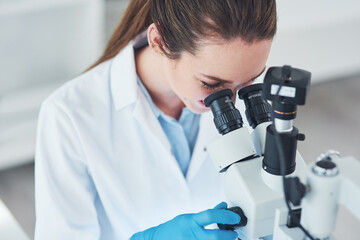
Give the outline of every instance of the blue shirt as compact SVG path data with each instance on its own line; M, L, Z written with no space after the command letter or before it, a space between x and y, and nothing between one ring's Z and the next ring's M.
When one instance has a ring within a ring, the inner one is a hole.
M145 87L138 77L138 84L143 92L160 124L166 135L170 143L172 150L172 152L178 163L184 176L185 176L189 165L194 147L197 137L199 129L199 123L200 115L191 112L188 108L184 107L180 116L179 121L163 113L153 102L150 95Z

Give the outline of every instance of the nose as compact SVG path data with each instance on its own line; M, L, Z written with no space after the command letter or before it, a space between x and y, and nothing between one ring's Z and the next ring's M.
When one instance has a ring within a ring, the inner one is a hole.
M239 90L248 86L252 85L253 82L251 81L248 82L240 84L233 89L232 90L234 95L233 98L233 99L234 104L237 96L237 94Z
M232 89L233 95L231 98L234 104L235 104L237 96L237 94L238 90L236 89Z

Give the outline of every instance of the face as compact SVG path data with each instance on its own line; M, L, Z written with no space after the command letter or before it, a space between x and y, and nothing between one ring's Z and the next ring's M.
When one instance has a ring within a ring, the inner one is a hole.
M224 89L230 89L234 92L233 101L235 101L237 91L242 88L249 85L265 70L265 66L270 50L271 44L271 40L265 40L259 41L249 44L238 38L233 40L221 43L204 44L198 51L195 56L187 52L183 52L180 58L176 60L172 60L164 58L162 69L163 69L165 78L173 92L177 95L190 110L195 113L201 113L211 110L205 106L203 100L209 95L217 91Z

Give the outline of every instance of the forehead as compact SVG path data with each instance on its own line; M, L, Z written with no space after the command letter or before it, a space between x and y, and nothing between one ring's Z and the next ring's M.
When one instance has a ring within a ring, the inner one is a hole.
M201 45L195 55L193 55L185 52L181 58L189 63L188 67L192 69L192 71L196 73L209 75L231 80L241 80L254 77L262 71L266 63L267 58L269 54L272 40L264 40L256 41L252 43L248 43L239 38L228 41L222 41L205 43Z

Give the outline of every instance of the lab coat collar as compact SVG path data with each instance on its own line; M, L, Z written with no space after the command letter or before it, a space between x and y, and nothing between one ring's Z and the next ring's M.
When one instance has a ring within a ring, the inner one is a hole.
M141 90L139 88L139 99L136 103L133 110L133 115L142 126L143 126L155 136L154 141L158 141L162 145L163 149L167 155L166 160L161 163L163 171L171 172L174 177L176 184L181 192L186 195L189 195L189 190L186 181L177 161L176 161L175 157L172 152L170 143L160 123L151 108L150 104ZM158 151L161 151L158 147Z
M161 126L153 112L149 103L138 85L134 53L134 45L138 42L134 40L126 46L113 60L110 71L111 91L114 104L116 110L120 110L125 107L131 104L134 104L133 115L139 122L153 133L166 149L169 154L171 153L171 146Z
M133 43L131 42L117 55L113 58L110 68L110 80L112 97L114 105L116 110L120 110L126 106L136 101L137 97L137 76L135 62Z
M171 146L160 124L152 111L151 107L138 84L138 77L136 72L135 55L135 48L139 47L139 44L144 46L144 38L146 42L146 32L143 32L131 41L113 60L110 69L110 77L112 98L116 110L120 110L125 107L131 104L134 104L133 113L135 118L152 132L160 141L168 152L171 153Z
M134 102L138 99L138 93L137 76L135 58L135 49L139 49L147 45L147 31L144 31L139 34L121 51L116 55L112 61L110 68L110 73L111 91L115 108L117 111L128 105Z

